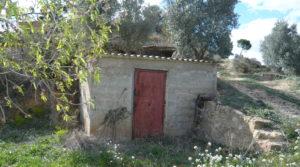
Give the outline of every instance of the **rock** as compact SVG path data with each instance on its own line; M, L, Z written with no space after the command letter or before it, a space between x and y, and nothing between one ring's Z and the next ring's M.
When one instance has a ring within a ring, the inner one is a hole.
M237 110L231 108L227 106L220 105L215 102L205 102L206 112L202 112L198 114L197 123L194 127L194 131L196 135L199 139L209 141L228 146L234 148L255 150L265 152L273 150L279 150L283 148L287 144L284 139L284 135L280 131L276 130L266 130L266 127L270 127L273 123L272 121L253 116L247 116L241 112Z
M283 149L288 143L284 142L273 142L270 140L261 140L257 141L254 148L259 151L266 152L275 151L279 151Z
M265 139L272 139L272 141L276 141L280 142L284 140L284 137L282 133L278 131L269 131L261 130L257 130L253 132L253 134L255 138L256 139L260 140Z
M269 120L263 119L259 117L250 117L248 118L249 120L249 126L252 131L256 130L257 129L264 129L262 128L269 126L270 124L271 126L273 122Z

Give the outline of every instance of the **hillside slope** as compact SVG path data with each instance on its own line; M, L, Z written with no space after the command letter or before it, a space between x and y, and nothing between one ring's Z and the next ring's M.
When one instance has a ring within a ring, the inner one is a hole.
M255 75L247 74L248 75L240 74L229 74L225 76L219 76L219 85L220 101L227 105L232 106L243 111L248 114L257 114L262 117L263 113L261 112L267 112L276 114L280 117L289 118L300 118L300 97L298 93L298 88L287 79L273 80L268 81L262 80ZM290 85L288 86L279 86L281 85ZM254 113L253 110L257 110Z

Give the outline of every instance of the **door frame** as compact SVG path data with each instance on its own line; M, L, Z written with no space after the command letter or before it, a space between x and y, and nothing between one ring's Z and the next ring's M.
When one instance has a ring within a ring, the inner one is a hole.
M164 69L156 69L138 68L134 68L133 75L133 79L132 86L133 86L132 93L132 135L131 133L132 139L135 139L134 134L135 122L134 124L135 114L135 80L136 74L138 70L145 71L157 71L164 72L166 73L165 82L164 96L163 117L162 127L162 131L161 135L164 135L165 131L165 124L166 108L167 100L166 102L167 96L167 92L168 70Z

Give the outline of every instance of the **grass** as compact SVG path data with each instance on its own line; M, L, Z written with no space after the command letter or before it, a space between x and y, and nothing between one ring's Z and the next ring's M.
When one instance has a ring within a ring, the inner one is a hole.
M7 139L13 139L14 134L6 134L4 140L1 135L0 142L0 167L11 166L25 167L30 166L48 166L83 167L87 166L114 167L122 166L127 167L164 167L176 165L177 166L191 166L191 162L187 158L195 154L193 148L196 144L199 147L205 147L206 143L188 138L170 138L166 137L154 138L139 139L129 142L124 143L120 146L111 142L104 143L100 146L96 144L93 150L78 149L76 150L65 147L66 134L56 135L54 130L52 134L41 136L32 132L38 132L31 129L29 134L34 137L29 137L21 142ZM11 127L8 125L3 129L7 128L11 129L16 128L14 131L24 131L24 129L21 130L15 126ZM219 146L215 145L209 150L213 150ZM32 140L26 140L30 138Z
M127 143L126 146L116 144L109 142L101 147L97 147L98 151L92 153L86 150L74 150L64 147L64 142L65 135L50 135L30 141L29 143L17 143L5 141L0 142L0 167L13 166L22 167L33 166L37 166L84 167L88 166L107 167L167 167L171 166L184 167L197 166L202 165L214 167L229 166L246 166L253 167L257 166L274 167L296 166L300 166L300 159L299 140L296 140L291 146L287 152L257 153L250 152L246 155L242 152L233 153L227 151L230 149L219 147L215 145L200 143L196 146L197 141L192 141L187 138L186 141L182 140L177 140L165 138L154 138L142 139Z
M218 90L220 94L219 98L218 96L218 100L222 105L226 105L241 111L247 115L253 115L268 119L280 124L282 121L280 117L277 113L277 112L273 110L272 106L269 105L265 103L261 100L257 100L243 93L225 81L220 79L218 81Z
M270 88L256 82L256 81L250 79L246 80L240 81L237 82L246 83L245 86L246 86L251 89L263 90L264 91L269 95L278 97L284 100L294 104L300 107L300 100L297 98L293 96L287 94L278 90Z
M254 74L239 74L238 76L242 78L247 78L259 81L260 81L264 80L262 78L262 74L260 73L256 73Z
M52 134L55 129L55 128L50 122L47 118L43 117L44 118L40 118L30 119L26 120L26 123L22 124L16 123L16 121L12 122L8 122L4 127L0 128L1 133L0 134L0 141L11 142L12 142L16 143L29 141L33 139L38 137L47 135Z
M175 164L183 166L189 166L188 156L194 153L193 146L195 145L202 146L206 144L198 140L193 140L189 138L172 138L164 137L140 139L128 142L121 143L121 146L111 143L113 142L101 143L102 144L95 143L93 149L86 148L72 149L65 146L65 141L67 137L64 130L57 130L45 117L28 121L21 125L15 122L11 122L2 127L0 134L0 167L11 166L67 166L65 167L74 166L100 166L107 167L128 166L132 167L147 166L163 166L172 166Z
M256 109L271 109L271 107L266 104L262 101L260 100L256 100L245 94L240 91L225 81L220 79L218 79L218 90L220 93L220 97L219 95L218 99L223 105L227 105L233 108L240 110L242 110L248 107L253 107Z
M187 137L180 137L176 138L166 137L161 137L157 138L152 138L138 139L125 143L125 147L120 149L128 155L133 155L138 158L147 161L152 163L150 164L156 164L153 166L171 166L176 165L189 166L190 162L188 161L188 157L194 153L193 146L205 147L207 143L202 141L198 139L194 139ZM212 148L214 149L220 146L215 144Z
M21 125L17 125L13 122L5 125L0 132L0 167L10 166L25 167L29 166L36 167L42 166L79 167L160 167L167 167L171 166L186 167L204 165L213 167L230 166L247 166L251 167L262 166L269 167L278 166L288 166L291 164L300 165L300 149L296 148L300 146L300 131L295 131L296 127L300 127L299 121L286 126L286 130L291 139L292 145L286 152L275 152L266 154L262 153L247 152L244 150L235 150L218 145L212 144L188 137L180 137L174 138L164 137L146 138L117 144L110 141L99 144L98 143L92 144L92 149L88 147L71 148L67 147L67 143L68 135L66 130L59 130L51 125L47 119L41 118L37 120L32 120ZM77 142L88 142L79 140ZM80 143L82 145L91 143Z
M206 166L207 167L236 166L255 167L259 166L270 167L279 167L300 166L300 120L293 120L293 122L284 122L276 113L272 107L260 100L256 100L244 94L223 80L218 80L218 87L220 94L219 100L222 104L227 105L240 110L249 115L255 115L275 121L280 126L291 143L288 149L278 152L262 153L252 152L248 152L244 150L235 150L218 145L212 144L188 137L180 137L176 138L162 137L139 139L127 142L117 144L110 141L103 143L92 143L92 149L89 147L69 148L66 141L68 138L67 130L60 129L53 126L46 117L36 119L24 120L21 119L16 122L10 122L0 129L0 167L10 166L25 167L29 166L36 167L42 166L79 167L165 167L194 167ZM253 89L266 89L258 86L252 81L246 81L248 86L253 86ZM279 96L295 102L295 99L291 99L284 94ZM81 146L87 143L80 143ZM278 95L277 91L274 95ZM274 94L273 90L270 90Z
M296 77L295 80L296 80L296 84L294 88L294 90L300 90L300 77Z
M286 76L284 75L274 73L258 72L256 73L242 73L238 75L238 76L242 78L246 78L251 79L257 81L266 81L271 79L274 80L280 80L284 77ZM272 75L274 76L270 78L267 77L267 78L264 76L265 74L273 76Z
M295 104L299 106L300 108L300 100L297 98L293 96L287 94L281 91L267 87L257 82L257 81L261 81L260 80L259 76L263 75L260 73L256 73L258 74L240 74L239 77L246 78L246 80L240 81L239 82L247 84L248 88L262 90L266 92L268 94L272 96L276 96L282 99ZM294 76L289 76L289 77L282 79L277 79L273 80L273 82L277 82L281 81L290 82L290 81L295 82L295 86L290 90L293 91L300 90L300 77Z
M257 100L241 92L237 89L226 82L227 77L221 77L226 80L218 79L218 86L220 94L219 100L223 105L227 105L231 107L239 110L243 112L248 115L255 115L263 118L268 119L280 124L285 121L279 115L277 111L276 111L269 105L265 103L261 100ZM239 83L252 90L258 90L266 92L269 96L281 98L281 99L294 104L300 109L300 99L288 94L278 90L270 88L259 83L262 79L263 73L257 73L253 74L239 74L238 76L246 79L239 81L233 81ZM300 77L290 77L278 80L274 80L274 82L283 80L288 81L292 81L296 83L293 90L300 90Z
M284 79L278 81L282 81L282 80L286 82L290 82L291 80L291 82L295 82L295 85L289 90L294 91L300 90L300 77L298 76L291 76Z
M123 151L125 151L127 155L133 155L138 158L152 163L158 166L171 166L175 164L180 164L185 165L189 164L187 157L191 154L192 147L191 143L183 142L182 141L184 140L181 140L180 148L178 147L179 141L174 140L169 138L160 139L156 138L151 138L147 139L140 139L127 143L125 148L123 148Z

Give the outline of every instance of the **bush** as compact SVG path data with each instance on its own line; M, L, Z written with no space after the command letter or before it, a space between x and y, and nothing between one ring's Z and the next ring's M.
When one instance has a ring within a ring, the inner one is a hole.
M239 56L237 56L232 60L230 69L233 71L243 73L251 73L260 72L263 68L263 67L260 62L255 59L251 59Z

